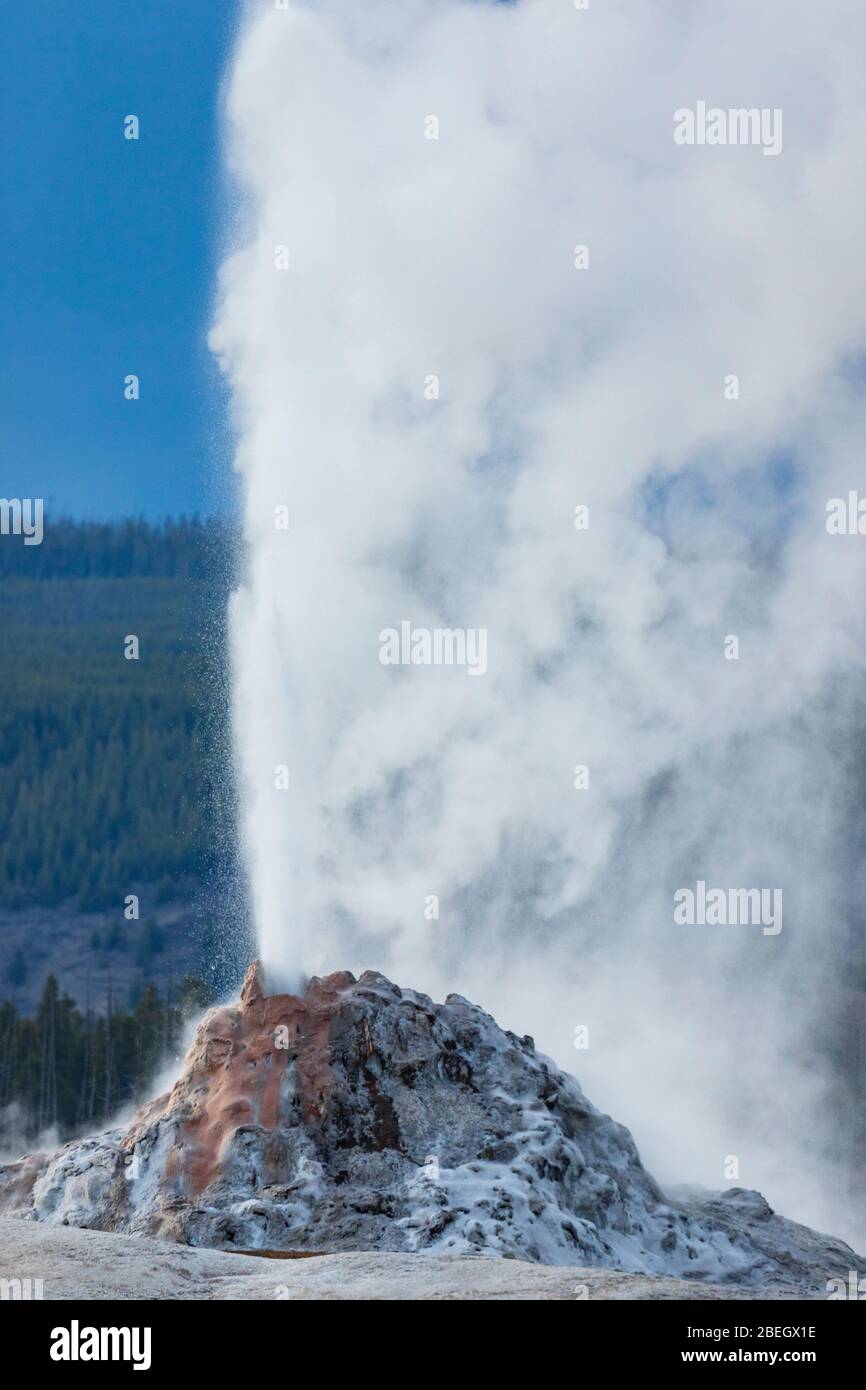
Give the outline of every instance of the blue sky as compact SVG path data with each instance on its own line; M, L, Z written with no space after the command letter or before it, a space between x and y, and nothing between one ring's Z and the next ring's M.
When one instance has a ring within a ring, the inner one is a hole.
M229 463L222 388L205 343L218 247L220 182L217 118L219 83L233 34L234 0L152 0L131 6L114 0L77 0L71 5L29 0L5 7L0 22L0 124L4 173L0 223L5 330L0 339L0 416L3 432L0 495L44 497L53 510L88 516L214 511L225 505ZM128 372L141 376L141 399L125 401L122 383ZM139 142L124 139L123 118L133 112L141 119Z

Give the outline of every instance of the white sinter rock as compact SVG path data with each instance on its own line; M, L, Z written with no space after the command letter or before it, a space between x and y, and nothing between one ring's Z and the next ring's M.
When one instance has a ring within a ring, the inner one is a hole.
M723 1284L779 1286L821 1294L829 1280L866 1264L844 1243L777 1216L759 1194L738 1189L675 1200L666 1196L643 1166L630 1132L591 1105L576 1081L535 1051L533 1041L504 1031L482 1009L453 994L442 1005L369 971L358 980L346 972L311 980L303 995L264 995L260 968L250 967L238 1005L213 1009L204 1017L172 1091L141 1109L129 1127L71 1142L55 1154L35 1154L0 1168L0 1210L50 1223L159 1236L195 1246L241 1250L378 1251L484 1254L554 1265L590 1266Z

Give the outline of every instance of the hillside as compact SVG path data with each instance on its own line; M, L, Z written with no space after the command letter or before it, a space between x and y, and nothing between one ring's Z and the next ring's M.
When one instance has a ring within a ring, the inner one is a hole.
M230 792L224 755L225 677L224 619L231 561L224 530L217 524L166 523L160 527L128 522L112 526L59 522L39 547L0 545L0 586L4 659L0 673L0 909L66 904L80 911L108 910L122 923L124 898L143 889L140 917L170 898L188 900L197 886L233 869ZM138 659L126 659L127 637L138 638Z
M49 520L42 546L24 547L16 537L4 537L0 549L2 663L0 678L0 1148L37 1136L46 1128L66 1136L139 1095L180 1035L184 1003L204 1003L228 967L221 949L222 913L236 910L231 798L224 747L224 622L232 559L229 533L221 523L192 521L93 523ZM138 637L138 660L124 658L125 638Z

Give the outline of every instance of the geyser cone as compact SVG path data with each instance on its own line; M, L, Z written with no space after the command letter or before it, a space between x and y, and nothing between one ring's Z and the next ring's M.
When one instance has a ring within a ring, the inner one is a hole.
M805 1290L857 1264L849 1247L776 1217L758 1194L736 1190L684 1204L668 1200L642 1165L630 1133L594 1108L576 1082L536 1052L532 1039L505 1032L481 1009L455 994L440 1005L369 970L356 980L348 971L310 980L302 994L267 994L258 962L249 967L238 1003L207 1012L172 1091L142 1109L128 1128L68 1145L56 1155L37 1155L0 1170L0 1204L43 1220L160 1235L199 1245L276 1250L425 1250L484 1253L550 1263L603 1266L708 1280L792 1284Z

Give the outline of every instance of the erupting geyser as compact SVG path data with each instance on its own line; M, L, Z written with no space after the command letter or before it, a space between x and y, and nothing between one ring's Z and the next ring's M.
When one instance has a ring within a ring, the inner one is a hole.
M302 972L374 968L438 994L458 987L537 1035L564 1065L578 1026L589 1030L580 1073L605 1105L628 1119L661 1177L720 1186L733 1156L742 1181L799 1218L854 1234L832 1067L857 893L847 811L846 753L863 717L853 691L862 665L866 550L825 530L826 498L846 495L864 430L864 393L842 368L866 339L862 189L847 172L861 160L860 75L839 7L804 9L787 25L787 0L767 0L759 28L747 0L685 27L675 0L616 7L411 0L299 0L286 10L253 5L239 39L227 99L227 152L239 199L211 342L232 384L249 569L233 606L234 717L246 847L262 960L295 989ZM675 142L673 118L703 73L708 101L728 106L740 100L745 52L750 86L786 109L784 150L770 160L757 148L696 149ZM675 894L699 882L784 895L784 931L674 920ZM484 633L484 671L444 660L382 662L382 633ZM785 74L796 73L794 113L785 106Z

